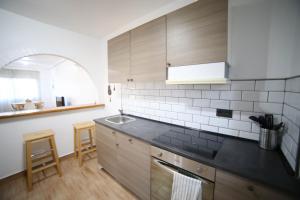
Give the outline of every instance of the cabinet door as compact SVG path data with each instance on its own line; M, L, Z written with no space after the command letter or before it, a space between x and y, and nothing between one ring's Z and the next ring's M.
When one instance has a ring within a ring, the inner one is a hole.
M266 200L271 199L273 200L294 199L288 196L287 196L279 191L273 190L253 182L241 177L219 170L216 170L216 177L214 197L215 200L257 200L257 199Z
M112 39L108 41L108 79L110 83L117 83L124 82L129 78L130 64L130 34L131 33L127 32L123 34Z
M150 199L150 146L140 141L122 134L117 134L118 152L118 167L119 165L118 179L122 184L134 193L141 199Z
M161 80L165 80L166 76L166 17L162 17L142 25L131 31L131 70L130 74L134 81L146 81Z
M98 161L101 166L109 173L113 176L117 178L117 171L118 173L117 166L117 156L116 137L116 133L110 129L107 128L103 126L101 126L97 124L96 127L96 145Z
M197 64L217 62L226 61L227 53L227 10L228 4L227 0L199 0L199 1L173 12L167 15L167 61L169 66L177 66Z

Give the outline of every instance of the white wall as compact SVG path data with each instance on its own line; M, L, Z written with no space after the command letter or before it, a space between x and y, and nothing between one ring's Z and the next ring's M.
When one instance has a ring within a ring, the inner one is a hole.
M107 73L106 64L106 44L100 40L89 37L32 20L0 9L0 23L1 27L0 48L0 67L15 59L25 56L35 54L53 54L65 57L77 62L84 67L89 74L96 87L99 94L99 101L105 104L106 100ZM76 122L84 121L106 116L108 112L107 109L87 109L85 110L52 114L26 118L16 118L8 120L0 120L0 131L1 135L0 146L0 179L21 171L24 169L23 134L29 132L50 128L54 130L56 134L56 139L59 157L73 152L73 139L72 124Z
M66 105L78 105L96 103L100 103L98 99L99 96L97 90L90 77L87 73L82 67L71 61L67 60L62 63L58 64L55 68L53 68L49 71L49 75L51 74L53 81L53 94L52 98L55 99L56 96L63 96L67 99Z
M228 61L231 66L230 73L230 77L234 79L256 78L283 78L298 74L300 74L300 62L299 58L300 40L299 33L300 25L299 21L300 15L300 1L296 0L249 0L245 1L237 0L229 0L229 14L228 57Z
M90 75L98 90L100 95L100 101L104 101L104 95L103 95L106 78L103 78L105 73L105 45L101 40L89 37L69 31L35 21L9 12L2 9L0 9L0 23L1 27L0 50L0 67L17 58L34 54L53 54L65 57L77 62L84 67Z
M23 134L35 131L47 129L51 128L55 133L55 138L57 146L59 156L63 156L69 154L73 152L73 129L72 124L77 122L91 120L97 118L106 116L106 109L85 109L87 110L73 111L69 111L62 113L56 113L45 115L41 115L34 117L23 118L18 118L7 120L0 120L0 131L1 135L0 146L0 179L24 170L25 166L24 153Z

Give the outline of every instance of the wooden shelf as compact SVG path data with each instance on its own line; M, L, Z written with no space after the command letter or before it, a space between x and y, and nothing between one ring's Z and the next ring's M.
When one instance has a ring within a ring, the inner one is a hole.
M3 119L14 118L16 117L31 116L45 114L59 112L63 112L67 111L84 109L91 108L98 108L105 107L105 104L84 104L86 105L69 106L50 108L40 109L32 110L20 111L16 111L0 113L0 120Z

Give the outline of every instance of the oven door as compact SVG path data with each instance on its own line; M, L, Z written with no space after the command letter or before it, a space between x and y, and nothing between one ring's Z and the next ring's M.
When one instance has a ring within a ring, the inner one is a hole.
M172 191L173 177L174 172L177 172L190 177L201 180L202 182L202 199L205 200L213 200L214 184L214 183L204 179L196 175L175 166L163 161L159 160L155 158L152 158L151 165L151 200L170 200L171 198Z

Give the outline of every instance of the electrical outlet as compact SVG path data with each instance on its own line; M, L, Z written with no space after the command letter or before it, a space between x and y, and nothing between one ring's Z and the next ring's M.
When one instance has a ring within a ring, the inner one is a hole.
M217 109L216 112L216 116L230 118L232 118L233 112L232 110L222 109Z

